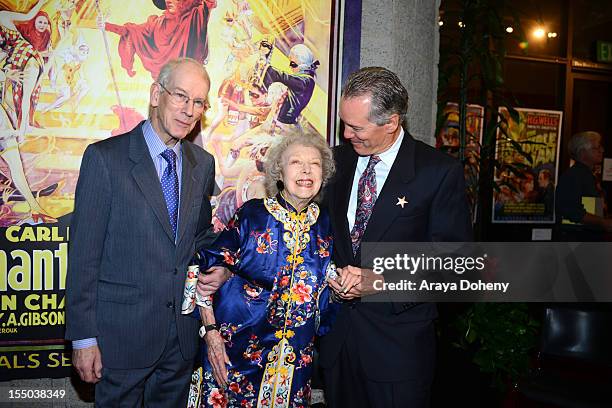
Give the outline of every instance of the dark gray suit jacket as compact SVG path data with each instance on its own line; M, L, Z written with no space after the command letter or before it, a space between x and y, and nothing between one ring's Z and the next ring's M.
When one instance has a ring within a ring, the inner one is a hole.
M110 368L138 368L150 366L160 357L166 342L171 321L176 320L181 352L184 359L194 359L198 345L198 320L180 314L180 308L187 266L196 249L210 242L211 207L209 199L214 185L214 159L209 153L187 141L182 141L182 180L177 239L175 243L160 182L143 136L142 123L130 132L92 144L85 150L76 191L75 207L71 223L66 295L66 339L72 340L96 337L102 354L103 365Z

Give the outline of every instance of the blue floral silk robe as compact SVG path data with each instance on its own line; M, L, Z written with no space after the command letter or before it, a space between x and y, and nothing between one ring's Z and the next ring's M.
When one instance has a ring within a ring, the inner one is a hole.
M202 272L213 265L226 265L234 274L215 295L213 304L216 321L225 342L227 353L232 365L229 369L229 387L224 391L213 379L211 366L203 349L203 374L200 400L201 406L230 407L305 407L309 405L314 335L324 335L330 328L335 312L335 304L330 303L330 291L325 280L326 276L335 277L335 267L331 260L332 242L330 221L327 212L321 210L316 203L312 203L299 213L279 195L275 198L250 200L241 207L211 248L200 251Z

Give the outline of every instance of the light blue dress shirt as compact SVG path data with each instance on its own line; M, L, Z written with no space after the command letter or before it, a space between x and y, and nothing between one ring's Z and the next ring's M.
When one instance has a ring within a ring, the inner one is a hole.
M168 148L159 137L149 120L148 120L143 123L142 129L144 136L151 158L153 161L159 179L161 184L161 178L168 164L160 154ZM179 141L172 149L176 153L177 159L177 174L179 182L179 209L180 207L180 197L182 181L182 151L181 144ZM88 339L74 340L72 344L73 349L84 349L98 344L96 338L86 338ZM177 219L177 226L181 220Z

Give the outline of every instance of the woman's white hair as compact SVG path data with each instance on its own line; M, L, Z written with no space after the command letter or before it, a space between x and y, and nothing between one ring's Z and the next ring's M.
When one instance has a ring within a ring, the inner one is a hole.
M297 145L316 148L320 153L322 161L322 182L321 191L324 187L335 173L335 165L332 152L325 139L320 135L300 130L295 130L284 136L282 140L272 148L268 152L265 164L265 182L266 192L269 197L275 197L279 192L279 180L282 184L283 178L282 172L283 162L283 154L290 146ZM322 195L320 190L314 200L319 201Z

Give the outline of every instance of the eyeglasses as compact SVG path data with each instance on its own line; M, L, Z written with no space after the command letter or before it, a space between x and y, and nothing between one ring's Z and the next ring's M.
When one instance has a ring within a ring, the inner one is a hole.
M290 61L289 64L290 67L293 68L297 68L299 66L296 62L292 61Z
M208 104L205 99L197 98L191 98L183 93L179 91L170 92L164 85L158 82L158 84L163 90L169 94L172 103L178 106L184 106L188 104L190 100L193 100L193 108L198 111L202 111L208 108Z

